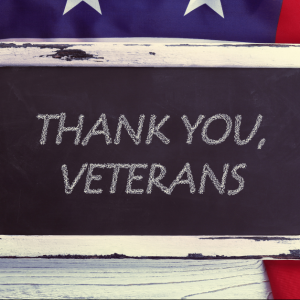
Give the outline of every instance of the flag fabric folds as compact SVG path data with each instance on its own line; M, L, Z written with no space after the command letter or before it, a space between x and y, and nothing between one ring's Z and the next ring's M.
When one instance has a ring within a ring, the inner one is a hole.
M53 39L58 38L100 38L139 37L188 38L218 40L265 43L275 43L278 23L282 19L280 15L281 7L289 6L288 2L300 2L300 0L158 0L0 0L0 39L31 38ZM289 12L286 8L284 19Z
M299 20L300 10L300 0L284 0L281 11L278 24L276 38L276 43L300 43L300 24Z
M274 299L300 299L300 260L265 260L264 263L270 282L271 287Z

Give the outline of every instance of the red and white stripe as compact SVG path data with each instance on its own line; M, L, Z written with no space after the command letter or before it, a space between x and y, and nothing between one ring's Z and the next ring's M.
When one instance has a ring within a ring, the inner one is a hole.
M281 11L278 24L275 43L300 43L300 0L283 0Z

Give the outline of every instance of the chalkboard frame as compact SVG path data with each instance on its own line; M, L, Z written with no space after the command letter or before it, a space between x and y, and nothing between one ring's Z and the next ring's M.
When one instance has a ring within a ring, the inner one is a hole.
M90 43L55 43L38 42L34 43L14 42L6 42L0 43L0 67L31 67L36 66L61 67L196 67L273 68L300 68L300 45L247 44L241 43L220 43L208 44L196 42L187 44L183 41L173 42L134 42L125 39L110 42ZM196 259L211 258L262 258L266 257L281 258L300 258L300 236L224 236L220 237L214 236L194 236L187 243L187 257ZM177 257L176 251L168 251L172 245L168 241L162 242L162 237L149 237L154 248L160 249L155 256L162 257ZM44 242L45 236L38 237L42 245L39 254L34 256L53 255L48 251L47 243L53 243L56 238L49 236L46 244ZM103 240L107 243L110 254L116 253L113 246L118 236L98 236L99 242ZM146 245L143 235L135 238L140 240L140 251L138 256L147 256ZM1 236L4 240L19 242L24 240L24 236ZM193 238L201 241L201 247L194 253L188 253L189 249L194 250L193 243ZM127 240L123 238L124 249L129 249L133 237L128 236ZM30 256L31 249L27 249L23 254L15 252L16 256ZM211 253L202 254L201 250L203 248L211 247ZM89 237L82 243L88 246L84 249L89 249ZM216 253L213 244L218 241L219 249ZM249 240L255 241L250 248L246 247ZM76 254L89 255L88 251L81 252ZM67 237L76 241L77 236ZM105 255L109 253L100 253L96 255ZM10 253L14 257L14 250Z
M44 66L53 67L57 66L76 67L202 67L265 68L300 68L300 58L299 56L300 46L292 44L258 44L236 43L200 43L196 41L193 43L178 39L178 42L168 42L168 39L164 39L164 43L157 39L147 39L141 43L137 38L134 43L131 39L118 39L111 42L88 43L84 42L64 43L38 42L34 43L16 42L0 42L0 67L18 66L22 67L39 66Z

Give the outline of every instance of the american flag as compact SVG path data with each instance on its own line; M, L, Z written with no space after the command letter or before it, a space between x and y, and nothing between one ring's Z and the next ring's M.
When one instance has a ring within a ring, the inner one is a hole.
M203 39L261 43L290 42L300 42L300 23L298 19L300 11L300 0L294 0L0 0L0 39L23 39L92 38L149 37Z

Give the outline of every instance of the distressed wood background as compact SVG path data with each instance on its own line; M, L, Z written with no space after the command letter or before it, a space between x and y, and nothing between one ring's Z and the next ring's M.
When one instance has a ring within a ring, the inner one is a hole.
M151 260L147 259L139 260L126 259L122 260L118 259L104 260L91 259L87 260L65 259L0 259L0 290L1 298L40 299L79 299L167 299L272 299L272 294L262 261L256 260L205 261L185 260Z
M0 293L2 298L41 298L45 299L56 298L106 299L125 298L143 299L147 298L174 299L272 299L272 294L269 282L262 259L300 258L300 236L274 236L270 237L258 236L249 237L215 236L0 236Z

